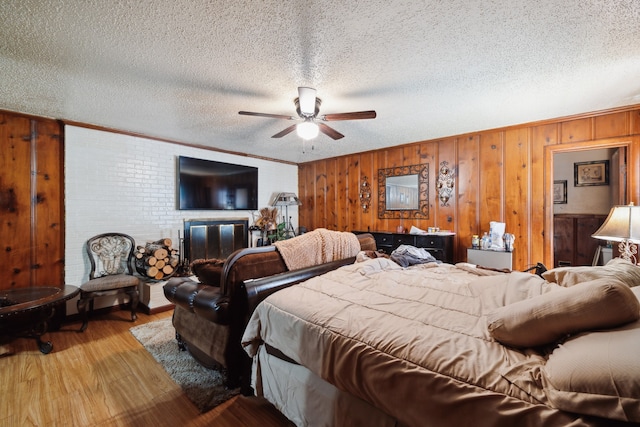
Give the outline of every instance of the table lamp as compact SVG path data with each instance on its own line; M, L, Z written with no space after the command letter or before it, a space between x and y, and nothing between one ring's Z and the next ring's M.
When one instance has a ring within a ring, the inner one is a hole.
M628 205L618 205L613 207L602 226L591 236L595 238L619 243L618 247L621 258L631 262L637 265L637 258L636 256L638 252L637 245L640 241L640 207L631 203Z

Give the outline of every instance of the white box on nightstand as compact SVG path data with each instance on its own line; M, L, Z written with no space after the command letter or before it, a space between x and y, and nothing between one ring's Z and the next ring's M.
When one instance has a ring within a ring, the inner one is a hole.
M486 250L467 248L467 262L473 264L485 267L500 269L507 269L511 270L513 265L513 252Z

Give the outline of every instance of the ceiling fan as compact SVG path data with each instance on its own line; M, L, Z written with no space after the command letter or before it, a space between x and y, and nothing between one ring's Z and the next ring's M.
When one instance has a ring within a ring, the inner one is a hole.
M372 119L376 117L376 112L372 110L356 112L318 115L321 103L321 99L316 96L316 90L308 87L298 87L298 97L293 101L296 107L296 111L299 117L275 114L239 111L239 115L245 115L290 120L303 121L290 126L278 133L272 136L272 138L280 138L290 133L294 130L297 130L298 135L304 139L311 139L316 137L320 131L335 140L345 137L344 135L320 121L333 121L367 119Z

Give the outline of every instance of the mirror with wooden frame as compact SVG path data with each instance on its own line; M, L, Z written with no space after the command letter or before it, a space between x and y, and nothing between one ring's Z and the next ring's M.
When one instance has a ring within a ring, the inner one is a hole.
M382 219L387 218L406 218L429 219L428 192L428 164L422 164L382 169L378 169L378 217Z

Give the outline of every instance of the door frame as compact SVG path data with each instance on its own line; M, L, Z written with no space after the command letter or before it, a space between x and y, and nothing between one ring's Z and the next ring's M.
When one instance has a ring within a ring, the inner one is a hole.
M626 148L627 157L626 166L626 171L620 171L621 175L626 173L626 200L635 204L640 204L640 136L632 136L593 140L571 143L544 146L544 240L543 252L545 265L554 266L553 251L553 238L554 234L553 223L553 187L554 155L560 153L598 149L605 149L622 147ZM620 182L624 182L622 176Z

